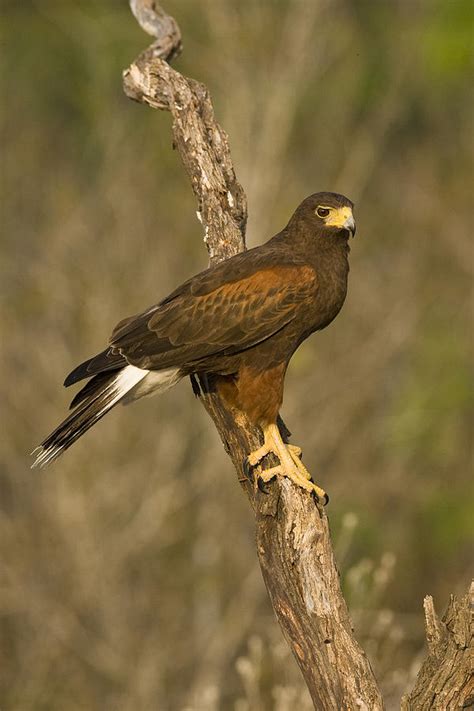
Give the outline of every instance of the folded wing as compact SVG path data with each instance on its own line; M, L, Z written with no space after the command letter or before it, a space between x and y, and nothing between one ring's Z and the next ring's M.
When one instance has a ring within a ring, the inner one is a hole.
M316 274L310 266L272 266L235 281L223 283L209 290L196 282L189 283L171 298L149 311L120 323L113 332L110 344L113 353L122 355L127 362L142 368L155 369L196 364L209 356L218 354L231 355L248 348L270 337L281 329L294 318L305 301L313 296L316 285Z
M115 327L107 349L77 367L66 379L65 385L102 373L121 369L128 364L147 369L158 370L174 367L191 368L212 355L233 355L271 337L292 320L307 300L313 298L316 288L316 274L309 265L292 263L272 265L250 262L248 251L241 263L237 260L230 260L202 273L185 283L162 302L137 315L123 320Z

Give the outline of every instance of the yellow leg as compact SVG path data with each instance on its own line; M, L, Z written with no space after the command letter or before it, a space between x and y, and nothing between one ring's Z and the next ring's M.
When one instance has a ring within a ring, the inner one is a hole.
M275 476L286 476L299 486L309 492L314 492L321 501L326 503L328 499L325 491L310 481L311 475L298 457L301 455L301 449L292 445L287 445L283 442L277 424L270 424L264 428L263 432L264 436L264 445L248 455L248 461L251 466L257 465L267 454L272 453L278 457L280 464L267 470L263 470L259 473L259 477L264 481L268 481Z

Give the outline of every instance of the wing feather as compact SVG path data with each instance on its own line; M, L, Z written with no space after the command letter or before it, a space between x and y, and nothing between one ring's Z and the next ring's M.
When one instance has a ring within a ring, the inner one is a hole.
M270 337L281 329L293 319L307 300L315 295L317 287L315 271L309 266L296 264L269 266L259 269L257 263L253 272L240 278L222 282L225 272L211 278L206 272L185 284L170 297L160 304L135 317L131 317L121 322L114 330L110 344L113 352L122 354L128 362L142 368L163 368L171 366L188 366L209 356L221 353L231 355L248 348Z

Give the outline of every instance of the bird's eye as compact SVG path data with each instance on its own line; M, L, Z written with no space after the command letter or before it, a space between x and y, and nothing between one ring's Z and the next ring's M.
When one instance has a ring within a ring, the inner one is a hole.
M316 213L320 218L324 218L328 216L330 211L328 208L320 207L318 207L316 211Z

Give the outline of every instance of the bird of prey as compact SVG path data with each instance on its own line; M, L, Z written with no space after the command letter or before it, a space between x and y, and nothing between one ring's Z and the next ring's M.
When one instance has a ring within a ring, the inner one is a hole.
M311 334L326 327L341 310L347 291L349 236L355 233L352 202L344 196L326 191L308 196L297 208L286 227L263 245L238 254L205 270L185 282L162 301L139 314L120 321L113 331L107 348L74 369L65 379L65 387L87 378L88 381L71 402L72 413L37 447L35 465L43 466L53 461L119 402L127 403L149 394L163 392L186 376L214 376L219 390L230 406L245 413L250 421L262 429L263 445L248 455L248 467L258 467L258 476L264 483L277 475L287 476L304 489L325 500L325 492L315 484L301 461L301 449L283 442L276 422L283 397L284 377L290 359L297 348ZM279 464L268 469L262 468L261 462L268 453L276 454Z

